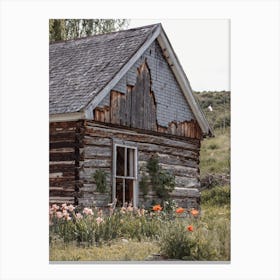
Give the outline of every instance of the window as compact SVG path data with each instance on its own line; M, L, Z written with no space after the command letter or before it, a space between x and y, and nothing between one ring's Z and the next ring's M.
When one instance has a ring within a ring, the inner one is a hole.
M137 169L137 148L135 147L119 144L115 144L114 147L113 172L113 199L117 197L117 206L124 206L126 202L127 204L132 203L135 207L137 203L136 191Z

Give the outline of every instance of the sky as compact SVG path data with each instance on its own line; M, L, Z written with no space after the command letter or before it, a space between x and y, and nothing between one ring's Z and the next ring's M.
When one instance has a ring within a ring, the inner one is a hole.
M224 90L230 90L230 21L226 19L131 19L128 29L130 28L157 23L162 23L164 29L183 68L194 91L202 91L215 90L219 91Z

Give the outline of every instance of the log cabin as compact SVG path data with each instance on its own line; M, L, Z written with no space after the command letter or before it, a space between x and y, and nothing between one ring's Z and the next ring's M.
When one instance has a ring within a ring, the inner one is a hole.
M198 207L200 199L200 174L199 163L200 145L203 138L214 135L192 91L190 84L161 24L147 26L77 39L51 43L49 49L49 203L71 203L76 205L104 207L115 200L120 206L130 202L137 207L148 206L158 201L157 193L153 190L152 181L147 171L147 164L151 158L156 158L161 170L172 175L175 180L175 187L169 195L180 206L185 208ZM145 184L146 190L142 189Z

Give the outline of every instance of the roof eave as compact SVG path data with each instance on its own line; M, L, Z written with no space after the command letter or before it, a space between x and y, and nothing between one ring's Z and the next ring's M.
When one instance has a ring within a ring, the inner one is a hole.
M75 121L85 119L85 113L81 111L81 112L62 113L56 114L50 114L49 117L49 122L56 122L71 121Z

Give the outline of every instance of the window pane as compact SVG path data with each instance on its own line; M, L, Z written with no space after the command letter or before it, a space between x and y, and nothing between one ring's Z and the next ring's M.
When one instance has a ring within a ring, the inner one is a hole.
M123 206L123 179L117 178L116 181L116 190L117 206L120 207L118 206Z
M134 204L133 203L133 180L131 179L125 179L125 202L129 204L130 203Z
M135 149L127 148L127 176L130 177L135 177Z
M125 148L123 147L117 146L117 150L116 167L116 175L119 176L124 176L124 160Z

